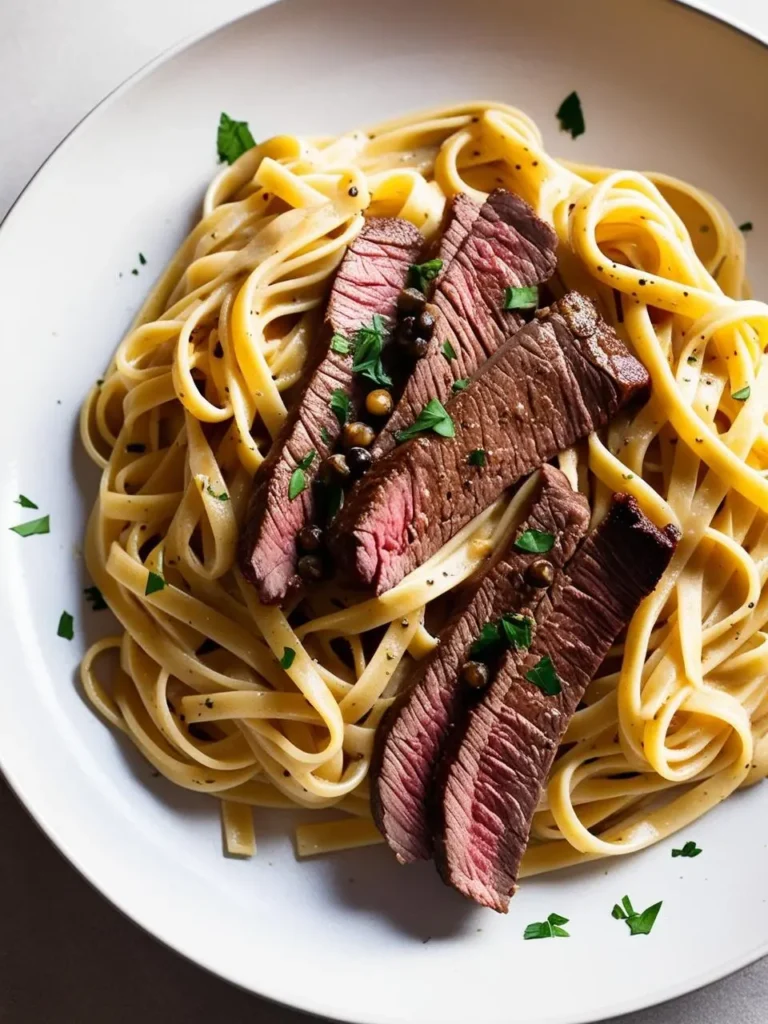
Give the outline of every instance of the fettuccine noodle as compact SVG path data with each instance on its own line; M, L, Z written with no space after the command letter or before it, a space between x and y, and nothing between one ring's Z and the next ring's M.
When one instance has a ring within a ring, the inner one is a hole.
M368 777L375 728L412 666L437 644L425 625L426 606L470 577L522 521L536 479L487 510L425 564L383 597L360 601L330 582L279 607L262 606L234 565L252 478L287 416L285 395L298 380L317 331L335 270L368 215L403 216L431 239L439 227L447 197L462 191L480 200L499 185L524 197L560 238L559 284L586 292L649 370L654 385L649 403L560 457L561 468L590 501L595 524L603 516L614 491L631 492L652 521L679 525L683 537L661 585L641 606L572 720L535 817L524 875L646 847L691 822L736 790L768 774L768 432L766 428L768 307L749 298L743 237L719 202L691 186L659 175L565 164L544 151L539 130L522 112L500 104L479 102L418 114L335 138L276 137L254 147L217 175L206 193L202 217L161 277L82 411L82 442L104 473L86 533L89 571L120 623L121 632L92 646L82 662L82 683L94 707L172 783L219 799L227 850L241 856L255 852L253 807L337 809L337 820L306 820L297 830L298 852L309 854L382 841L370 817ZM102 657L112 651L120 658L112 673ZM287 648L296 653L288 668L280 665ZM152 592L150 573L166 582Z

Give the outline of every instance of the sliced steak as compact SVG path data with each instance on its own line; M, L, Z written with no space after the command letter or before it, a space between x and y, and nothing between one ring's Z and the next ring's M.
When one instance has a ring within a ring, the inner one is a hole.
M266 603L280 602L297 583L297 537L303 527L313 521L314 509L312 482L323 459L333 451L342 427L329 405L332 392L339 388L354 397L357 386L352 371L352 356L332 352L329 343L334 332L349 336L370 323L375 313L387 318L394 317L398 295L405 283L410 265L416 260L424 240L416 227L401 219L382 219L369 219L342 259L333 285L326 314L326 324L301 385L300 392L285 425L254 478L254 487L239 553L239 563L244 576L256 585L261 600ZM317 454L305 473L306 487L292 502L288 497L290 479L299 462L313 451Z
M397 432L411 425L431 397L445 402L451 397L454 380L473 376L480 366L524 324L519 312L504 310L506 287L534 286L545 282L555 272L557 239L552 229L538 217L530 206L517 196L500 189L492 192L481 208L467 197L456 197L452 206L453 217L444 234L440 250L444 265L436 281L430 311L435 318L435 329L426 355L417 361L394 411L375 442L373 456L378 457L395 447ZM456 358L447 358L444 351L446 341L451 346Z
M438 283L447 270L470 231L481 210L482 204L474 200L465 193L458 193L447 203L446 214L436 256L441 260L443 265L435 282Z
M432 845L428 807L434 771L450 731L464 711L468 696L466 685L460 679L461 668L468 659L470 647L486 623L498 619L502 614L519 613L534 617L546 590L529 585L525 574L531 563L545 557L557 571L570 559L588 527L590 513L586 499L573 491L562 472L548 465L541 469L541 487L526 519L492 567L466 591L454 616L441 633L439 646L417 670L409 686L388 711L377 729L371 770L372 776L371 804L376 823L401 863L431 857ZM546 556L519 551L514 544L527 529L553 534L556 542Z
M435 859L445 882L480 904L504 913L515 890L520 863L528 841L532 819L566 726L609 649L640 603L655 587L668 564L680 535L674 526L660 532L641 512L635 500L627 495L617 495L605 520L587 539L556 582L551 596L539 606L539 624L529 651L508 651L483 701L470 711L464 739L438 771L437 794L440 821L435 839ZM562 691L550 696L526 676L546 658L550 659Z
M590 300L571 292L522 329L495 353L467 389L459 393L445 406L455 425L455 438L446 438L432 433L408 441L377 461L352 492L336 520L329 541L339 564L355 582L373 587L378 595L386 591L436 551L513 483L607 422L626 401L648 390L649 374L599 316ZM479 448L486 453L483 467L468 464L469 455Z

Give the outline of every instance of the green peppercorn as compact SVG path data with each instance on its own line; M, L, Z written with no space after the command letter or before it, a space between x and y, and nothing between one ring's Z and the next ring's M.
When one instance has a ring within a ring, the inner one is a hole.
M374 416L385 416L391 413L393 406L393 401L391 393L385 389L376 389L368 394L366 398L366 409L368 413Z
M323 476L326 481L334 481L344 480L350 476L350 468L348 464L347 459L344 454L334 454L326 459L323 464Z
M542 558L534 561L529 565L526 571L525 576L526 581L532 586L541 589L548 588L552 584L554 577L554 568L549 560Z
M343 444L345 448L349 449L357 447L366 448L370 446L373 442L375 437L375 433L371 426L361 421L357 421L350 423L344 425L343 432Z
M425 309L417 319L416 326L418 336L430 340L433 334L435 326L435 317Z
M425 296L419 289L413 288L406 288L401 291L398 300L398 313L399 317L414 316L418 316L424 309L426 302Z
M482 689L488 684L489 678L489 671L487 665L478 661L469 661L464 664L461 674L463 681L468 685L474 689Z

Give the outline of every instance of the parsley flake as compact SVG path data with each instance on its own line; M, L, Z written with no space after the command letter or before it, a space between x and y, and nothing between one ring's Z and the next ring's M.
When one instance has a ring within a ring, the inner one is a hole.
M247 122L233 120L226 113L222 112L220 118L217 134L217 150L219 161L231 164L245 152L256 145L255 141L251 133Z
M680 857L693 858L701 854L702 849L697 847L696 843L693 841L687 841L681 849L672 849L672 858Z
M632 935L646 935L651 932L662 905L661 901L648 908L639 915L634 909L628 896L624 896L620 904L613 905L612 915L615 919L626 921Z
M569 933L561 926L570 923L568 919L552 912L548 917L546 921L533 923L527 926L522 937L526 940L541 939L557 937L570 937Z
M452 392L459 392L465 390L469 385L471 381L467 378L459 378L452 383Z
M502 637L510 648L521 649L529 649L532 639L532 620L526 616L515 614L501 616L499 623Z
M569 132L574 140L585 132L585 121L580 98L577 92L573 90L563 101L557 111L557 117L560 123L561 131Z
M519 550L529 553L545 553L550 551L553 547L555 542L555 538L554 534L533 529L527 529L514 541L514 547Z
M301 459L290 477L288 494L289 500L293 501L300 494L306 489L307 484L305 472L311 465L314 460L316 453L313 448L305 457Z
M332 391L329 403L329 407L334 413L341 426L344 426L349 417L350 409L350 399L346 392L341 388L337 388Z
M294 649L289 647L284 647L284 651L279 663L283 669L288 670L294 662L296 653Z
M150 570L148 574L145 590L145 597L164 589L166 585L166 582L162 575Z
M515 614L502 615L496 622L489 622L485 623L478 636L472 644L469 651L470 659L487 662L495 658L505 650L512 648L517 649L526 649L530 646L532 637L532 620L526 616Z
M140 265L146 265L147 261L147 260L143 253L139 252L138 256L139 260Z
M332 438L327 428L324 424L320 429L320 437L322 441L325 445L330 445L332 442Z
M206 490L209 495L218 500L222 502L226 502L229 501L229 496L227 492L223 491L217 494L210 484L208 484Z
M47 515L37 519L11 527L10 529L21 537L26 537L36 535L48 534L50 531L50 516Z
M381 359L385 330L384 319L378 314L373 314L371 326L360 328L355 335L354 344L354 356L352 370L380 387L391 387L393 382L389 376L384 370Z
M95 586L91 586L83 589L83 593L86 599L91 605L93 611L107 610L108 606L99 588Z
M561 682L557 674L550 656L545 655L525 674L525 678L548 696L555 696L562 691Z
M13 501L14 503L19 504L21 507L31 509L37 509L40 507L32 501L27 497L23 495L19 495L19 497Z
M457 359L457 354L453 346L449 340L445 340L441 348L442 353L447 360L451 361Z
M510 287L506 287L503 310L520 310L535 309L538 304L538 286Z
M481 449L475 449L470 454L467 461L471 465L480 467L484 467L486 463L487 454L485 450Z
M443 266L443 260L435 258L422 264L414 264L410 266L408 284L426 293L428 283L432 281L437 277Z
M74 638L74 620L72 615L68 611L63 611L60 617L57 630L57 636L70 641Z
M346 355L351 351L351 344L350 340L340 334L336 333L332 336L330 348L336 353Z
M395 436L398 442L409 440L423 433L430 431L447 438L455 437L455 426L452 419L438 399L431 399L424 407L422 411L412 425L404 430L397 432Z
M732 399L739 401L746 401L750 397L751 391L751 387L748 385L738 390L731 395Z

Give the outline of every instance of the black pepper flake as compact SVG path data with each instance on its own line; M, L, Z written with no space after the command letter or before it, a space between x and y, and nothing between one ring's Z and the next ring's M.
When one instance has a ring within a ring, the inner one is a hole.
M755 602L749 602L748 604L748 608L752 610L755 606Z
M210 698L206 698L204 702L205 707L210 709L214 707L214 703L212 699Z
M646 279L643 278L639 279L638 284L640 287L645 286L647 282Z
M355 186L351 186L348 191L348 195L352 197L356 197L357 196L359 191L357 187Z
M214 346L213 354L215 358L223 358L223 348L221 342L217 341L215 348Z
M698 438L695 438L696 443L703 443L703 438L702 438L696 437Z
M145 452L146 448L145 444L139 443L129 443L126 447L126 451L134 453L141 453Z
M426 584L430 586L434 585L434 579L427 579L426 582Z

